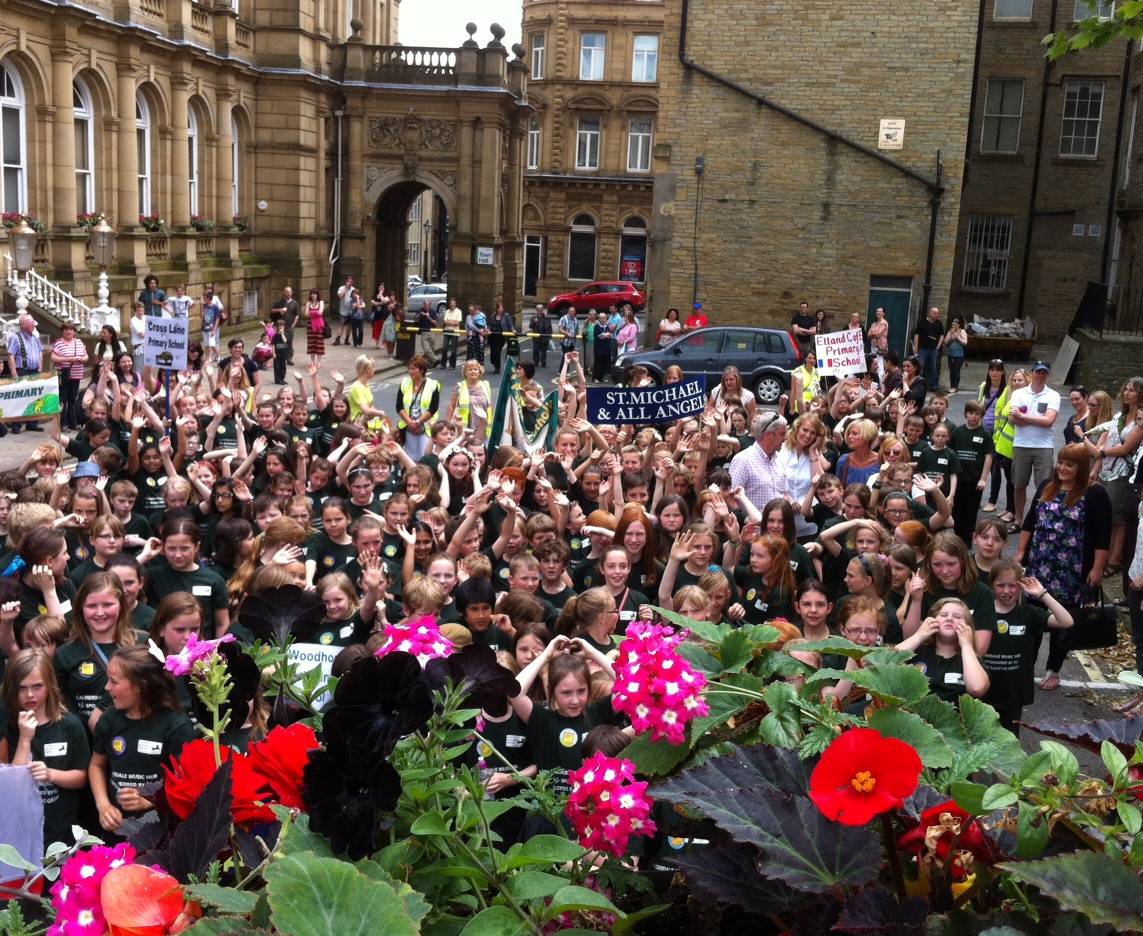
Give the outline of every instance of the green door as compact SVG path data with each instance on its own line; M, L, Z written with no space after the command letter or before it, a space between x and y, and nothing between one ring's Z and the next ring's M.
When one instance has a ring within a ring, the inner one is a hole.
M904 360L909 337L908 330L912 291L912 278L905 277L871 276L866 327L875 320L875 312L877 308L884 308L889 326L889 347L898 351Z

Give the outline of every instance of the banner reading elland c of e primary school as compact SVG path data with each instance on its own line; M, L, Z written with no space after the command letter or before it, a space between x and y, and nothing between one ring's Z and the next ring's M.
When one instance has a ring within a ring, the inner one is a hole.
M0 380L0 421L33 421L58 416L61 411L58 378L54 373L36 377L24 377Z

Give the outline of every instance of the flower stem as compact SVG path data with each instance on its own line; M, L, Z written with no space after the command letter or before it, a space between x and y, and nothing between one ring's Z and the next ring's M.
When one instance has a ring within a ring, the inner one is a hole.
M732 687L719 684L713 687L709 685L703 690L704 694L727 694L740 696L754 700L765 701L765 696L761 693L757 692L740 687Z
M899 900L904 901L907 897L904 878L892 825L892 817L888 811L881 815L883 840L890 869Z

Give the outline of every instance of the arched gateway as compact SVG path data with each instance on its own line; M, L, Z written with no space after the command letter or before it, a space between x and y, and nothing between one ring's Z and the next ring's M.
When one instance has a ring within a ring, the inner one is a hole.
M523 286L523 244L521 210L523 148L529 111L525 95L526 70L522 47L515 47L516 59L510 62L502 43L503 29L493 25L494 41L482 49L471 37L476 28L470 23L470 39L458 49L367 45L352 39L346 43L343 80L345 137L343 193L345 212L334 280L353 274L367 290L382 281L399 291L410 274L447 276L448 294L462 305L477 301L487 306L500 295L510 309L519 306ZM409 208L426 189L433 191L432 210L425 218L424 248L432 253L422 261L409 262Z

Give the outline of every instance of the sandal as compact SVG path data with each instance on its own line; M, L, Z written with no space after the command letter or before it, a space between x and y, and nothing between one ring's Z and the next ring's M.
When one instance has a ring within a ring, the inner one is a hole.
M997 519L1007 523L1012 523L1015 519L1014 514L1009 511L1006 511L998 515Z
M983 513L990 513L996 511L997 507L996 503L989 502L981 508Z
M1006 528L1009 535L1014 535L1020 533L1022 530L1022 526L1014 521L1008 523Z
M1060 680L1058 674L1052 673L1047 673L1041 680L1039 684L1039 688L1044 691L1054 691L1059 688Z

